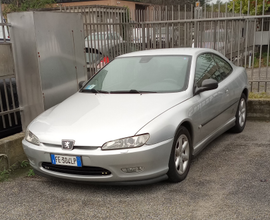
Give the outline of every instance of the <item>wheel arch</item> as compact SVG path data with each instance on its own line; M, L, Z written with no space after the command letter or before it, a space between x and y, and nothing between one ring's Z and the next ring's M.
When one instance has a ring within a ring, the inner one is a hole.
M242 91L242 94L244 94L248 100L248 89L246 88Z
M174 140L172 147L168 164L169 168L167 175L169 179L169 181L176 183L181 181L185 179L188 174L190 167L191 161L193 154L193 149L192 144L193 140L192 135L193 137L193 131L192 124L190 121L186 120L187 121L183 121L180 123L175 131ZM188 158L184 160L178 160L178 163L176 163L176 157L180 158L183 157L179 155L182 154L186 154L186 152L181 150L180 154L179 153L175 153L178 151L176 151L177 145L179 149L180 148L179 144L175 144L177 140L179 134L182 134L181 131L185 134L188 132L190 137L190 142L191 142L188 147L190 151L188 151ZM179 163L182 163L182 170L179 169L181 169Z
M183 121L178 125L178 126L175 132L175 136L177 132L181 126L185 127L188 131L190 135L191 139L191 143L193 147L194 130L191 122L187 120ZM193 155L193 150L194 150L192 146L192 153Z

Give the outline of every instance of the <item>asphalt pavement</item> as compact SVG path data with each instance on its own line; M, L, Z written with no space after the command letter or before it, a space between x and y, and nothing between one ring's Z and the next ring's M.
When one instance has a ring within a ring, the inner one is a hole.
M270 122L248 121L245 130L240 134L225 133L209 145L193 160L189 174L186 180L177 184L173 184L166 181L150 185L138 186L111 186L70 183L47 179L42 177L21 177L13 180L0 183L0 220L11 219L82 219L163 219L236 219L270 219Z

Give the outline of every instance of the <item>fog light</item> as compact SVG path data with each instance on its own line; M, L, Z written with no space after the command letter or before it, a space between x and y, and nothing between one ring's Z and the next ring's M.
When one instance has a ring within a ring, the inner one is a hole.
M125 168L121 168L122 171L126 173L135 173L142 172L144 169L144 167L140 166L138 167L133 167Z

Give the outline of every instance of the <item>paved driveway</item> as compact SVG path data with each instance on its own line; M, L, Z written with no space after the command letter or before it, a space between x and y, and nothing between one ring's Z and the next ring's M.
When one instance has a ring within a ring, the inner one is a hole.
M227 133L218 138L193 160L190 172L186 180L178 184L173 184L165 182L144 186L105 186L78 184L54 181L39 177L33 178L19 178L9 182L0 183L0 219L129 219L256 219L270 219L270 122L260 122L248 121L247 126L244 132L236 135Z

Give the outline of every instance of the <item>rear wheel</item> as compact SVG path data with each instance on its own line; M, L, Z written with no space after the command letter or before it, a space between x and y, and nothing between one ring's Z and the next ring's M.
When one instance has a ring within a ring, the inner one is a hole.
M245 127L246 122L247 110L246 95L244 94L242 94L239 102L237 111L236 115L236 119L235 126L230 130L235 133L239 133L243 131Z
M185 127L181 126L175 136L171 152L169 164L169 170L167 174L171 182L179 182L185 179L189 171L191 160L191 142L190 135L188 131Z

